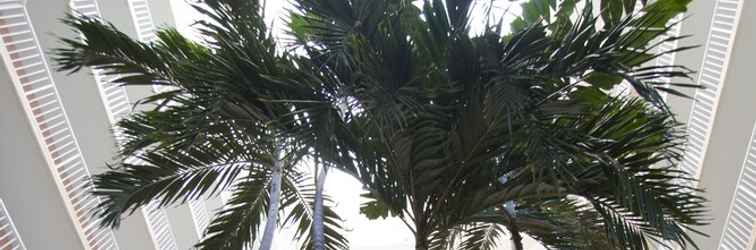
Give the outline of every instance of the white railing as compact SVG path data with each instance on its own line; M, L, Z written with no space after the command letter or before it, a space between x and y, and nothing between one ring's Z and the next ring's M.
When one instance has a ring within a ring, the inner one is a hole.
M210 222L210 214L206 206L206 202L198 200L188 202L189 207L194 221L196 231L199 239L202 239L205 231Z
M157 30L149 6L148 0L128 0L129 6L131 10L132 17L133 23L136 29L137 36L139 40L144 43L150 43L154 42L157 38L156 33ZM164 91L167 87L160 85L153 85L153 92L160 92Z
M716 114L722 87L724 86L726 74L742 6L742 0L717 0L715 5L705 48L702 65L699 73L698 84L705 88L696 91L687 127L689 140L686 146L685 155L681 165L682 169L698 179L700 175L700 169L703 163L710 137L711 131Z
M148 43L154 42L157 38L155 34L157 30L155 26L149 6L148 0L128 0L132 15L138 38L141 42ZM210 215L206 208L204 201L198 200L189 202L189 206L199 238L202 238L202 234L209 223ZM153 92L158 93L169 89L170 87L159 85L153 85Z
M91 194L92 186L88 169L80 150L76 137L72 129L58 92L34 30L26 8L22 1L2 1L0 5L0 49L4 62L40 147L73 222L82 242L86 249L118 249L115 239L111 230L99 227L99 220L91 216L91 210L95 208L99 202L98 198Z
M93 70L92 72L108 117L111 125L115 125L118 121L129 113L131 105L125 88L111 81L114 77L105 75L101 70ZM152 239L156 249L165 250L177 249L175 238L168 222L167 216L165 210L156 206L151 204L141 209L149 230ZM100 19L101 15L97 2L94 0L72 0L70 3L72 10L77 14L93 18ZM114 136L117 141L120 137L118 130L114 130ZM133 159L137 164L138 160Z
M70 0L69 4L75 15L81 15L89 17L100 17L100 11L97 2L94 0Z
M737 180L734 194L726 218L722 235L719 241L719 249L724 250L752 249L756 224L756 184L756 123L754 126L747 150L744 159L742 167Z
M679 14L673 18L669 20L668 25L672 25L670 29L666 34L662 35L659 39L662 40L670 38L679 36L681 31L681 22L683 19L684 14ZM655 61L655 66L670 66L675 64L675 59L676 53L666 53L659 57ZM661 53L677 49L678 45L678 40L664 42L657 47L656 50L657 53ZM672 79L666 77L661 80L666 84L669 84ZM663 92L662 96L666 101L669 93Z
M117 122L121 118L130 112L130 103L125 88L120 86L116 83L110 81L113 77L105 75L101 70L92 70L100 95L105 106L109 121L113 124ZM92 18L101 19L101 13L97 1L93 0L70 0L70 6L75 15L81 15Z
M2 199L0 199L0 249L7 250L25 250L26 248L13 222L9 212L5 206Z
M158 201L154 201L142 208L142 212L143 212L147 221L148 228L150 235L152 235L153 242L158 250L174 250L178 249L174 235L169 223L167 215L164 209L159 208Z
M149 6L148 0L128 0L129 7L131 12L132 16L133 23L136 29L138 39L143 42L153 42L156 38L155 33L156 29L154 23Z

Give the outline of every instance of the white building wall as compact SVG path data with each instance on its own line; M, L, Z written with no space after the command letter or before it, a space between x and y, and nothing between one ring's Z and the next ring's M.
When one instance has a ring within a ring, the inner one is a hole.
M756 56L756 25L756 18L753 14L756 10L756 2L745 0L738 1L742 9L736 34L732 43L732 51L717 109L717 115L712 130L707 152L702 166L700 187L706 189L706 196L710 201L710 208L714 217L711 225L701 228L711 235L710 240L702 241L702 249L738 249L736 248L724 248L720 240L725 229L725 221L730 211L736 188L737 181L743 170L745 156L749 149L749 141L756 116L756 83L753 76L754 65L753 61ZM747 249L754 247L751 244ZM750 214L751 218L756 215Z
M2 199L0 199L0 249L22 250L26 250L25 245L17 230L13 221L11 213L6 208Z
M0 131L3 131L3 138L0 142L0 194L8 210L13 212L13 220L28 249L50 249L75 250L83 248L67 210L42 153L41 149L35 141L35 137L27 119L4 63L0 59L0 114Z
M99 220L91 216L90 211L99 201L91 193L90 171L84 158L76 135L56 84L56 79L48 64L49 59L44 52L47 51L47 40L41 39L40 30L56 27L49 24L58 22L49 20L47 13L38 14L40 1L4 1L0 6L0 31L3 60L11 80L9 84L13 86L27 119L29 125L32 129L35 139L27 142L36 142L41 149L43 157L62 196L69 215L82 243L86 249L118 249L112 230L98 227ZM47 4L46 8L54 7Z
M114 233L107 229L99 229L87 224L83 211L88 209L77 206L82 195L66 196L66 192L70 192L65 173L57 183L54 177L62 173L55 172L54 159L51 164L46 160L56 156L45 142L35 143L39 137L34 134L45 127L35 129L27 117L24 100L19 94L29 89L13 87L23 83L12 80L11 76L20 77L29 72L8 71L20 66L0 61L0 82L4 83L0 87L0 129L6 132L0 143L0 194L9 210L15 211L13 216L19 235L23 235L28 249L119 249L167 249L177 249L177 238L181 239L181 249L189 249L198 241L200 229L195 226L206 224L208 211L196 210L205 207L204 201L195 202L192 211L187 204L168 209L174 214L168 214L162 209L147 213L148 218L140 211L125 219L120 228ZM80 154L82 169L93 174L104 172L105 163L113 159L116 147L111 131L111 123L96 82L90 71L85 70L71 75L55 72L51 64L49 69L39 68L41 75L48 75L56 90L53 95L59 108L66 111L64 116L69 118L65 124L77 139L66 143L75 153ZM90 11L95 0L28 0L25 6L38 38L36 43L41 55L40 60L52 62L49 51L60 46L58 36L73 37L78 36L59 21L67 13L71 13L73 7L82 6ZM128 10L132 0L99 0L99 11L106 20L133 37L137 37L137 29ZM166 26L175 25L168 1L152 1L148 2L150 10L154 12L157 25ZM137 100L152 93L149 87L129 87L127 92L131 100ZM0 10L9 4L18 4L24 1L0 1ZM74 188L86 188L88 184L82 182ZM73 202L68 202L62 197L73 197ZM150 232L157 232L159 237L151 237ZM69 216L69 211L76 212L76 216ZM5 60L13 59L6 54Z
M668 100L679 121L686 122L689 134L689 144L686 150L686 158L682 167L700 178L699 187L705 190L704 196L709 200L711 224L697 228L710 236L693 236L701 249L753 249L753 228L747 228L756 211L751 205L756 199L747 185L750 178L746 156L756 116L756 86L750 73L753 69L753 59L756 55L756 28L753 14L756 10L756 2L744 0L714 0L710 1L693 1L687 14L687 19L683 22L681 34L693 34L692 38L682 40L681 45L699 45L703 47L676 54L676 63L698 71L695 82L707 88L696 90L688 89L683 92L695 97L694 100L671 96ZM738 230L738 235L734 237L733 230ZM724 237L725 230L728 235Z

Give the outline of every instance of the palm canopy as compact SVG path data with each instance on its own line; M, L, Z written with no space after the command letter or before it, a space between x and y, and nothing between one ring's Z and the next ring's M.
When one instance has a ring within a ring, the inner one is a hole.
M589 248L648 249L653 242L691 246L690 227L705 223L703 201L685 173L676 170L684 138L659 92L681 94L669 86L690 87L683 83L664 84L662 78L685 78L691 71L679 65L647 66L655 57L676 51L655 51L656 44L681 38L672 37L659 41L669 28L667 21L684 10L688 1L658 1L634 12L635 1L601 1L602 11L595 17L591 1L528 1L523 4L524 15L512 24L512 34L501 35L501 23L490 24L480 35L469 32L472 1L420 1L298 0L290 25L297 44L338 80L342 93L354 112L354 133L360 138L353 151L364 172L358 174L375 200L362 208L370 216L396 215L407 221L416 238L416 249L439 249L455 246L467 249L491 249L507 230L519 249L522 231L553 248ZM609 90L624 82L630 85L639 98L612 96Z
M302 248L310 248L312 241L310 232L313 216L314 188L304 165L312 155L309 146L318 145L320 150L317 157L326 158L322 152L337 152L336 146L327 139L333 130L330 121L342 118L331 106L325 76L315 73L317 68L306 59L278 50L258 11L260 7L256 1L208 1L195 7L209 19L200 24L199 28L206 40L201 44L190 41L173 29L158 31L156 42L148 44L135 41L112 26L87 17L70 17L63 20L82 35L83 39L62 39L66 47L56 50L59 71L77 71L84 67L97 69L115 77L114 82L124 85L166 85L168 90L140 100L137 104L148 108L131 114L116 124L121 136L120 159L112 166L113 170L94 177L95 194L103 198L96 215L102 218L102 226L115 227L120 225L121 217L153 201L163 206L199 199L227 190L233 193L232 197L211 223L198 247L205 249L241 249L252 244L257 239L271 203L280 203L279 212L284 213L278 224L295 223ZM342 236L341 220L328 205L323 212L327 249L346 249L347 240ZM284 169L280 200L271 200L274 170L279 161Z
M362 209L370 217L393 215L401 217L416 235L416 249L492 249L508 234L520 249L521 232L557 249L647 249L653 241L689 246L691 227L705 223L703 201L685 173L676 170L684 138L659 92L680 93L669 86L689 86L677 83L665 84L662 78L686 77L691 71L681 66L647 66L647 62L670 51L654 51L671 17L683 11L688 1L660 0L634 12L635 1L601 1L602 11L595 17L590 0L526 1L522 17L515 20L510 34L501 34L503 24L494 22L478 35L469 33L471 0L444 1L296 0L289 25L294 45L306 56L278 50L261 17L257 0L207 0L197 9L211 20L198 24L205 41L197 45L170 29L159 32L156 44L137 43L111 26L84 18L69 18L66 22L84 35L84 41L65 39L66 48L57 51L60 70L76 71L85 66L102 69L124 85L168 84L172 90L140 101L156 105L153 109L138 111L117 125L126 136L117 168L95 178L98 195L104 198L99 213L105 226L118 226L121 217L155 199L163 206L229 190L235 191L228 208L219 212L199 246L208 249L239 249L255 240L269 200L266 188L273 159L283 154L287 169L283 184L282 211L288 212L287 221L298 222L300 236L309 233L311 187L300 185L308 176L296 166L312 154L360 180L373 200ZM346 248L346 241L339 234L338 217L327 209L328 248ZM624 82L632 86L639 98L611 96L608 90ZM145 162L133 165L125 156L136 156Z

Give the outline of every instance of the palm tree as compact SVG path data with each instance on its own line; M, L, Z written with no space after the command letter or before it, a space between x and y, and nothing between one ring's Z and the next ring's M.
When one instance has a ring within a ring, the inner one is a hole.
M679 65L648 66L648 62L671 51L656 52L657 44L682 37L660 38L671 28L666 22L683 11L689 1L659 0L636 12L635 1L601 1L602 10L594 17L593 1L564 0L558 6L555 1L533 0L523 3L523 16L512 22L512 34L501 35L502 23L493 21L480 35L470 33L472 0L441 1L298 0L290 24L296 43L327 74L334 75L338 89L353 113L349 123L351 152L359 166L352 173L362 181L373 200L361 209L368 217L398 216L415 235L416 249L493 249L504 234L509 234L515 249L522 249L522 233L527 234L549 247L561 249L648 249L652 243L696 247L689 234L697 232L691 227L706 224L704 201L686 173L677 170L684 140L681 128L669 112L660 92L681 95L674 87L694 87L676 80L685 79L691 71ZM621 84L629 85L637 97L624 97L610 94ZM666 85L663 78L675 79Z
M635 1L602 1L601 16L593 16L590 1L564 0L558 7L554 1L531 0L525 3L523 16L512 23L513 33L501 35L502 23L489 24L482 34L469 33L471 1L424 1L418 6L408 1L332 0L298 0L289 25L296 44L306 56L279 51L261 19L257 0L208 0L197 9L212 21L199 23L205 44L192 43L173 30L161 31L156 44L141 44L99 21L73 18L66 21L85 36L85 42L65 39L66 48L57 51L60 70L75 70L85 67L104 69L125 85L165 84L175 90L149 97L139 103L156 105L152 110L136 112L117 126L127 135L121 155L142 157L146 164L117 163L113 170L95 178L97 193L104 201L99 212L105 226L117 227L120 217L155 199L165 206L232 189L235 195L213 221L199 247L206 249L241 249L257 239L263 219L277 211L287 213L285 221L298 223L298 236L308 236L302 247L323 245L329 249L346 248L336 216L328 206L323 207L321 225L317 203L321 182L313 188L301 164L306 157L354 176L362 182L373 200L361 209L370 217L394 215L403 219L416 236L416 249L491 249L507 234L519 250L523 232L553 248L644 249L653 241L690 245L691 226L703 224L703 201L685 173L676 170L684 137L658 92L680 93L661 82L664 77L686 77L691 71L679 66L648 67L645 63L667 52L654 52L654 39L668 31L667 20L684 10L687 1L659 0L639 14L631 9ZM624 82L631 85L641 99L608 95L608 90ZM274 196L277 170L281 175L281 207ZM318 225L326 226L321 237Z
M317 68L306 59L278 50L260 15L257 1L229 1L209 1L195 7L210 20L199 23L199 28L206 40L201 44L190 41L173 29L158 31L156 43L148 44L135 41L112 26L86 17L69 17L63 21L82 34L83 39L62 39L66 47L56 51L59 70L75 72L84 67L96 68L116 77L115 81L126 86L151 85L167 85L169 90L141 100L136 104L151 108L144 111L136 111L116 125L124 138L119 160L106 172L94 177L95 194L103 199L96 213L102 220L102 226L119 227L122 214L129 214L156 199L162 207L219 194L222 190L232 190L233 196L212 221L198 247L202 249L242 249L259 240L261 249L269 249L277 226L281 224L295 224L302 248L313 246L313 220L321 220L318 245L331 249L345 249L348 241L342 236L341 219L332 211L330 199L322 196L322 188L314 187L309 173L304 167L312 147L318 146L317 157L328 160L327 152L337 153L338 149L328 140L330 121L338 117L322 84L328 78L317 73ZM140 159L139 163L125 160L132 157ZM286 217L279 218L278 213L284 213ZM320 206L313 211L313 204Z

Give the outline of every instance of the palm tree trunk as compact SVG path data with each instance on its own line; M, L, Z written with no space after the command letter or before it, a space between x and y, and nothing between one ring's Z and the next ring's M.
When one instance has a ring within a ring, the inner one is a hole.
M323 219L323 192L325 179L327 174L327 170L325 166L322 166L319 175L317 175L315 180L316 184L315 196L313 212L313 244L314 250L325 250L325 242ZM317 161L316 163L316 172L317 170Z
M502 211L504 215L508 218L508 225L506 226L508 230L511 234L512 245L513 249L518 250L523 250L524 248L522 241L523 239L520 233L519 227L513 214L507 207L505 204L505 208Z
M418 250L428 250L429 248L428 236L425 232L425 228L423 225L419 224L416 221L415 226L415 249ZM414 215L418 217L422 218L423 217L416 214Z
M511 239L512 241L512 248L516 250L523 250L524 248L523 244L522 243L522 237L519 232L513 232L512 235Z
M415 250L428 250L428 244L426 240L422 239L416 239Z
M269 201L267 213L267 218L260 246L260 250L267 250L271 249L274 236L277 227L278 213L280 202L281 185L282 177L282 161L278 158L280 154L279 150L275 150L273 154L273 167L271 177L271 183L269 193Z
M519 228L513 216L507 212L505 210L505 214L510 218L509 225L507 225L507 228L511 234L512 247L516 250L523 250L524 248L522 241L523 239L520 233Z

